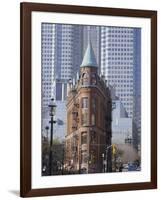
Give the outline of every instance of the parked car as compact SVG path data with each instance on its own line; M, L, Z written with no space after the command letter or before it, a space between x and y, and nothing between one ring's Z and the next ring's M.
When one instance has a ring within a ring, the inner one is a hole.
M137 167L136 164L132 163L129 163L128 166L128 171L137 171Z

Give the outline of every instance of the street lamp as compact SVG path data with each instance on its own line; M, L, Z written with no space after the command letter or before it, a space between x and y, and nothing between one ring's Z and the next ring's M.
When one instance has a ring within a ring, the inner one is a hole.
M105 172L105 168L104 167L105 163L104 156L105 156L103 152L102 154L102 166L103 164L102 172L104 173Z
M51 124L50 133L50 146L49 161L49 175L52 175L52 153L53 139L53 124L57 123L56 122L56 120L54 120L55 113L56 109L56 105L54 101L54 98L52 98L48 106L50 108L50 112L49 114L51 118L49 122Z
M112 145L108 146L107 145L105 152L105 163L106 161L105 168L105 172L109 172L108 159L108 150L114 146Z

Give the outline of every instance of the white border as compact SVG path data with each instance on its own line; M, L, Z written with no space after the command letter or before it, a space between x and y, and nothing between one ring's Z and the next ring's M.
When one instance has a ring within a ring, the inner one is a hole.
M150 143L151 139L150 132L151 128L150 121L151 112L150 114L150 66L151 61L150 59L151 55L150 36L151 35L150 28L150 19L143 18L125 17L101 16L88 15L74 14L50 13L40 12L32 12L32 80L32 189L41 188L66 187L71 186L96 185L101 184L133 183L140 182L150 182L151 171L150 167L151 153ZM141 74L142 102L141 116L142 114L141 133L141 155L142 171L140 172L113 173L105 174L70 175L46 177L41 177L41 24L42 22L75 24L92 25L118 26L127 27L139 27L142 29L141 40L141 59L142 72Z

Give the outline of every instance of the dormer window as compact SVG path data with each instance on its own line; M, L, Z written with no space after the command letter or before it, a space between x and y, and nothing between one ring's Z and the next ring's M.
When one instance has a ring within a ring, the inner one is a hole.
M95 73L92 73L91 78L91 83L92 85L96 85L97 82L96 75Z
M82 85L89 85L89 74L87 73L83 73L82 78Z

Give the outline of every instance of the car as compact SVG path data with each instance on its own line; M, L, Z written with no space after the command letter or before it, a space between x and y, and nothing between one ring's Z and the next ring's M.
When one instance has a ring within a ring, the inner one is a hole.
M131 163L129 163L128 166L128 171L136 171L137 167L135 164Z
M128 169L128 164L123 164L123 169Z

